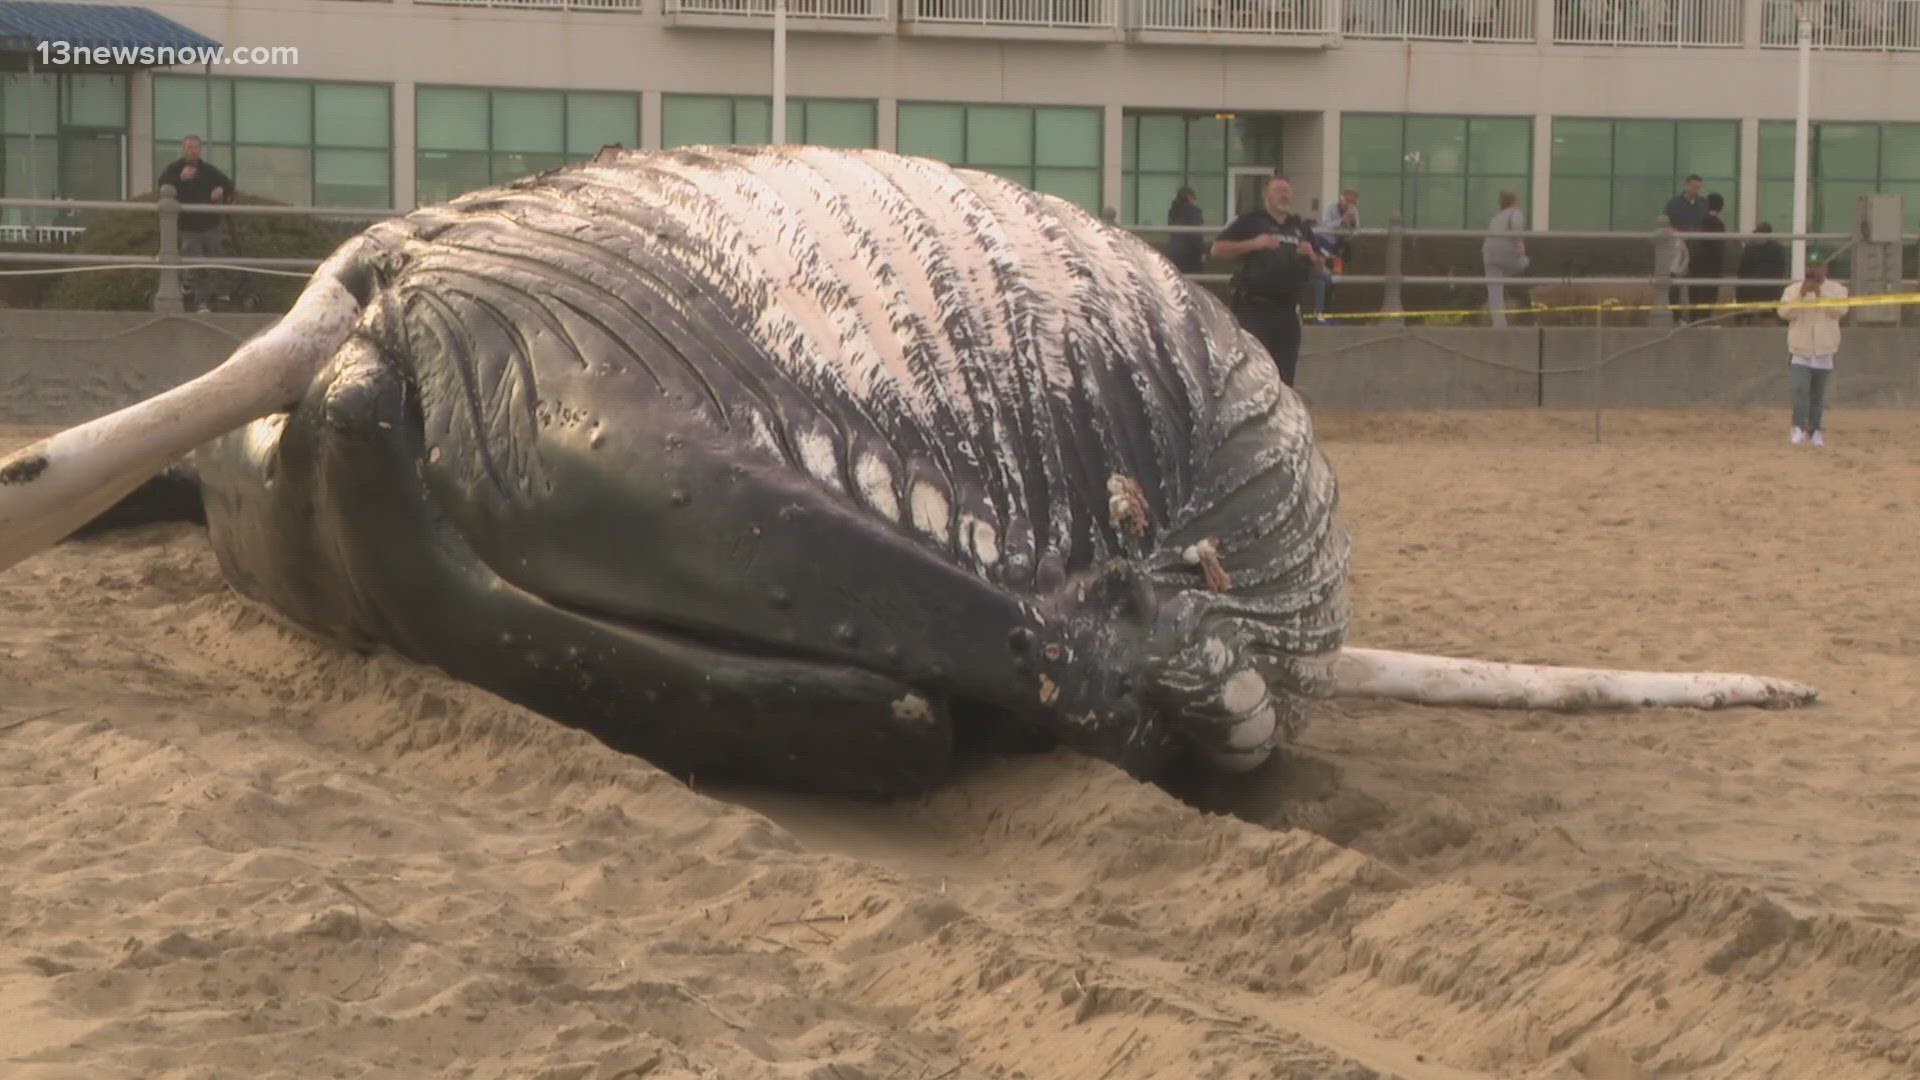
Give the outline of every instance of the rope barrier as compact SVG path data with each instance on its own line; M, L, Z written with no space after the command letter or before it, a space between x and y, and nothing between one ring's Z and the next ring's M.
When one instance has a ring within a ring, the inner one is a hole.
M1783 303L1779 300L1762 301L1631 305L1610 299L1594 304L1572 305L1510 305L1505 308L1506 315L1547 313L1648 312L1665 309L1671 312L1719 311L1730 314L1745 311L1775 312ZM1493 314L1490 307L1397 311L1328 313L1314 318L1328 320L1395 320L1417 318L1450 318ZM1804 308L1842 308L1892 306L1920 303L1920 291L1845 297L1839 299L1817 298L1791 301L1792 306Z
M0 276L22 276L43 274L79 273L136 269L151 270L170 268L183 272L200 269L221 269L260 274L306 278L311 277L311 270L284 270L240 264L217 262L212 263L202 262L180 263L167 267L160 263L145 262L141 263L118 263L42 268L0 270Z

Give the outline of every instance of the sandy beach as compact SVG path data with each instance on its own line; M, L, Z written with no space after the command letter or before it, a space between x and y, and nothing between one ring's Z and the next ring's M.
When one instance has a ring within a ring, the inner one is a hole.
M1827 449L1789 446L1784 407L1765 411L1607 411L1541 411L1334 414L1316 418L1356 540L1354 644L1518 661L1762 673L1811 682L1823 697L1807 710L1561 714L1340 701L1319 706L1298 745L1259 775L1168 792L1067 753L972 763L933 799L890 808L676 782L645 763L415 665L333 649L280 628L233 598L197 528L170 524L57 547L0 576L0 1080L508 1080L1364 1080L1890 1080L1920 1075L1920 436L1915 412L1831 410ZM46 430L2 427L7 450Z

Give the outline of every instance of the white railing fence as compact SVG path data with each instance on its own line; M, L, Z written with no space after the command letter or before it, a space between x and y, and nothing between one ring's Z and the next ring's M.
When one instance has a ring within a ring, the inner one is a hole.
M1744 40L1746 0L1555 0L1553 39L1556 44L1637 46L1740 47Z
M901 21L951 24L1008 26L1044 28L1097 29L1114 26L1114 0L901 0Z
M829 20L887 20L891 15L889 0L786 0L786 11L789 18ZM663 0L665 13L674 14L771 17L775 14L775 0Z
M1343 31L1349 37L1371 39L1533 43L1535 39L1535 0L1343 0Z
M1164 32L1235 33L1255 35L1318 34L1332 32L1336 25L1334 0L1133 0L1129 9L1130 29Z
M1824 0L1811 21L1811 44L1818 49L1907 52L1920 51L1920 0ZM1761 45L1772 49L1797 47L1797 13L1793 0L1762 0Z
M449 6L552 10L621 11L638 12L643 11L647 0L412 0L416 3Z

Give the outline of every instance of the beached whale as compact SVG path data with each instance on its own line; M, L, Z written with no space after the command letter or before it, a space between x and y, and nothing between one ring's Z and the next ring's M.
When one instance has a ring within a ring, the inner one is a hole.
M1223 305L1144 242L1060 200L988 174L886 152L786 146L615 152L373 225L330 257L288 316L195 383L20 451L0 465L0 568L60 540L189 451L220 564L235 591L312 634L425 662L684 774L745 776L840 792L913 793L939 781L956 746L971 739L1065 743L1151 778L1188 767L1242 771L1266 761L1314 697L1353 692L1428 702L1516 706L1802 704L1812 688L1766 677L1523 667L1349 647L1349 538L1338 512L1338 485L1301 401Z

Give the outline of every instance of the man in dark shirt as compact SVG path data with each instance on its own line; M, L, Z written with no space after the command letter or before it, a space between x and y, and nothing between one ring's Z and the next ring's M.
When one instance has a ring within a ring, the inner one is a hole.
M1267 180L1262 207L1241 214L1218 234L1210 249L1214 257L1238 261L1231 285L1231 307L1239 323L1265 345L1287 386L1294 385L1301 338L1300 300L1303 292L1324 261L1316 245L1313 229L1303 218L1291 212L1290 180L1277 174Z
M1790 263L1788 249L1778 241L1768 238L1750 241L1743 250L1736 276L1745 279L1762 279L1774 282L1790 277ZM1740 322L1763 322L1777 317L1774 312L1782 285L1776 284L1742 285L1738 287L1737 300L1743 304L1766 305L1766 309L1743 311ZM1755 233L1770 234L1774 231L1770 223L1760 222L1755 229Z
M1671 197L1664 209L1664 214L1677 232L1691 232L1697 230L1707 211L1706 200L1700 195L1703 182L1700 176L1693 174L1686 178L1683 191Z
M1725 240L1707 237L1691 243L1687 276L1697 278L1717 278L1725 276ZM1726 228L1722 215L1724 208L1724 197L1716 192L1708 195L1706 200L1707 212L1701 219L1697 231L1706 234L1725 234ZM1720 285L1696 285L1688 289L1688 303L1695 305L1709 305L1718 302ZM1694 308L1688 312L1686 322L1704 322L1714 317L1713 311Z
M182 142L183 156L168 165L160 174L157 185L173 185L178 200L183 204L208 204L225 202L232 183L221 170L201 158L201 138L190 134ZM220 215L183 211L179 216L180 253L184 256L218 257L220 253ZM204 268L190 268L185 274L187 288L199 312L210 311L213 286L212 273Z

